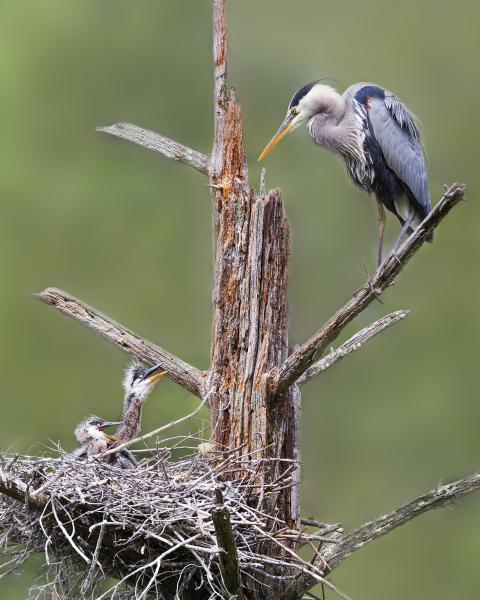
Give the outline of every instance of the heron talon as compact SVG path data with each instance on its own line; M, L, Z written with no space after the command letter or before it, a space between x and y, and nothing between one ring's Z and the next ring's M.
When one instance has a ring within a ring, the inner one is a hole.
M381 292L382 294L382 289L375 286L374 283L374 277L369 277L367 281L370 291L377 301L381 304L383 304L383 302L380 298Z
M390 257L392 258L396 261L399 266L402 266L402 263L398 255L398 253L396 249L394 248L389 255L389 259Z

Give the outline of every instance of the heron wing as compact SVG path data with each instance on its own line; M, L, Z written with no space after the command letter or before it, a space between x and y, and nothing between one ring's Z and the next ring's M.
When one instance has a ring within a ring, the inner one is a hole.
M420 135L413 117L403 103L395 95L385 91L385 98L371 97L368 104L368 114L374 133L388 166L407 187L423 211L425 216L431 211L431 203L425 162L420 143Z

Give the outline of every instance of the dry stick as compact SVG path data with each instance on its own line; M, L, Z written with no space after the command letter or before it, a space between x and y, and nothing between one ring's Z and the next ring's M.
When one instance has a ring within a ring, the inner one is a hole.
M39 511L43 511L48 502L47 498L44 494L40 493L34 496L31 495L28 490L28 486L21 480L11 475L0 468L0 493L10 497L20 502L26 503L30 507L32 507Z
M34 498L42 492L51 485L57 481L74 467L70 467L70 468L62 470L51 477L46 479L46 480L41 486L30 493L30 498Z
M324 558L328 563L332 571L345 559L358 549L384 535L414 518L428 511L442 507L453 502L458 498L480 489L480 470L454 482L439 486L408 503L383 516L366 523L350 533L338 538L339 543L325 548L322 552ZM310 587L316 583L315 579L306 577L303 582L304 589Z
M150 150L156 151L166 157L192 167L204 174L208 174L208 169L210 157L171 139L154 132L129 123L117 123L107 126L97 127L96 131L109 134L132 142Z
M81 585L81 593L86 594L90 586L93 581L97 567L102 570L101 564L98 559L102 545L105 532L106 525L109 524L107 521L102 521L95 549L92 558L91 564L87 574Z
M418 227L412 235L406 240L395 254L389 254L373 277L368 280L341 309L334 314L309 340L295 350L289 357L279 371L271 373L271 389L274 394L286 389L296 381L311 365L317 352L324 350L340 333L347 324L361 312L385 290L393 281L408 261L422 245L443 219L458 202L464 198L465 186L456 182L445 193L440 201Z
M341 528L341 523L331 524L311 518L301 518L300 523L304 525L318 527L316 528L324 530L326 529L330 531L334 531Z
M58 516L55 506L55 501L52 499L51 501L52 511L56 521L65 538L66 538L70 545L81 558L88 564L90 564L90 560L84 553L75 543L74 539L75 533L75 527L72 520L73 533L69 534L64 525Z
M349 354L361 348L369 340L386 329L408 316L409 311L397 311L382 318L369 325L357 333L340 346L332 351L326 356L308 368L298 380L297 384L303 384L329 368Z
M167 429L191 418L197 414L208 401L210 395L209 391L205 396L201 402L194 411L178 419L172 421L150 432L133 439L120 444L98 455L92 456L91 459L102 458L118 451L135 443L143 441Z
M219 557L220 567L225 585L229 593L234 596L239 600L242 600L244 597L241 585L240 570L237 547L231 522L230 515L228 508L224 505L223 496L219 487L215 490L217 506L212 512L212 520L215 530L218 545L223 551Z
M64 314L78 321L83 325L91 329L114 344L122 350L135 357L146 364L153 365L159 364L168 374L171 379L194 394L200 397L203 384L202 372L149 341L142 338L115 321L66 292L55 288L47 288L35 297L44 303L54 307Z

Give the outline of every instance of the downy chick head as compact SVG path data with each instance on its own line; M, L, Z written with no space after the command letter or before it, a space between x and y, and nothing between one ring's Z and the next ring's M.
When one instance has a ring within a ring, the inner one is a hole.
M78 441L83 445L97 441L116 441L116 438L105 433L104 429L110 426L118 425L122 422L117 422L107 421L101 418L95 416L91 416L80 423L75 430L75 435Z
M166 370L165 372L159 364L151 368L145 368L140 363L134 362L127 368L123 384L127 396L134 397L140 401L144 401L153 390L158 381L166 375Z

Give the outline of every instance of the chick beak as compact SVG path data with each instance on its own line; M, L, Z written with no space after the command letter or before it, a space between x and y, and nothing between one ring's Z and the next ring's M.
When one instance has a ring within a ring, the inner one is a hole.
M151 383L156 383L168 373L162 369L161 365L156 365L145 372L142 380Z
M121 421L114 422L112 421L105 421L99 429L102 430L106 428L107 427L118 425L119 425L123 422Z
M260 161L272 151L286 134L291 130L293 126L293 121L296 115L289 113L271 140L265 148L257 160Z
M107 427L119 425L123 422L121 421L114 422L112 421L108 421L104 423L100 429L102 432ZM105 437L110 441L115 442L120 440L114 436L104 433Z

